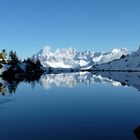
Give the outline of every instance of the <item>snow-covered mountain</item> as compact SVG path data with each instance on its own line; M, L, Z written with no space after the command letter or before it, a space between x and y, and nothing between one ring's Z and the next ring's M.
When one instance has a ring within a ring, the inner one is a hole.
M127 71L140 71L140 48L135 52L134 52L131 54L125 55L127 56L122 56L120 59L111 61L111 62L106 63L99 65L93 66L93 68L91 69L95 70L99 69L97 70L112 70Z
M95 64L100 64L109 62L115 59L119 59L122 55L126 56L128 54L128 50L126 48L122 48L120 49L113 49L113 50L109 52L108 50L108 52L94 53L94 55L93 60Z
M111 61L115 59L119 59L122 55L127 55L128 53L127 49L113 49L113 50L109 52L105 52L95 53L91 51L87 51L81 52L75 51L77 50L73 48L59 49L55 50L57 51L52 52L51 48L45 47L40 52L33 56L34 59L39 59L44 67L58 68L73 69L88 69L92 67L93 65L98 64L105 63Z

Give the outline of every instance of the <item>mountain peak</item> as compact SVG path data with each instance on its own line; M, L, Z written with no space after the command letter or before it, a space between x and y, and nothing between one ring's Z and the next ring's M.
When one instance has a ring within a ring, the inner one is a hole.
M117 53L121 52L128 53L128 50L126 48L122 48L120 49L114 48L112 51L112 53Z
M113 49L113 50L109 52L105 52L95 53L91 51L88 51L88 50L80 52L81 51L76 51L76 49L74 48L67 48L57 49L56 51L52 51L51 47L47 47L49 46L45 47L37 54L32 57L35 59L39 59L44 67L61 68L81 69L85 69L89 68L93 66L93 64L98 64L105 63L111 61L115 59L119 59L122 55L127 55L128 53L129 52L125 49Z

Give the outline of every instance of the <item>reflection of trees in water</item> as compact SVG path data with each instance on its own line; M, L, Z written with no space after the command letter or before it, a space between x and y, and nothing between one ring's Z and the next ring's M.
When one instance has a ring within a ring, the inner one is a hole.
M9 78L8 76L4 76L3 79L3 83L0 83L0 91L1 95L5 95L6 91L7 92L11 94L15 93L18 86L21 82L29 83L33 86L31 87L34 88L36 84L36 82L37 84L41 76L41 74L29 73L31 74L23 74L19 75L21 74L14 76L13 75L11 79L11 77Z
M1 82L0 84L0 92L3 96L4 95L6 91L5 84L4 86Z
M10 94L15 93L18 85L19 84L15 82L17 81L12 81L14 82L9 83L8 87L8 91Z

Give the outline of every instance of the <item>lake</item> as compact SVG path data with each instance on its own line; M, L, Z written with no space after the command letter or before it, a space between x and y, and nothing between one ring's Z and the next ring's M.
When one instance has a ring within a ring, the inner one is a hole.
M23 140L27 139L40 140L110 140L137 140L140 136L140 73L114 72L98 72L94 73L84 72L76 73L68 73L50 74L46 74L42 75L39 81L35 81L30 83L24 81L22 82L13 81L11 82L5 81L1 79L1 91L4 94L0 96L0 140Z

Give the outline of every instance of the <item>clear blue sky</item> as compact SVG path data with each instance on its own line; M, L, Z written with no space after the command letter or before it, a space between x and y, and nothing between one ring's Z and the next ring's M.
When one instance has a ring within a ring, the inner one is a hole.
M53 46L53 49L60 48L74 47L79 50L84 50L89 49L95 51L110 50L113 48L117 48L126 47L130 50L136 50L140 42L140 0L0 0L0 49L6 48L8 51L12 49L16 51L22 57L26 57L38 52L42 48L47 45Z

